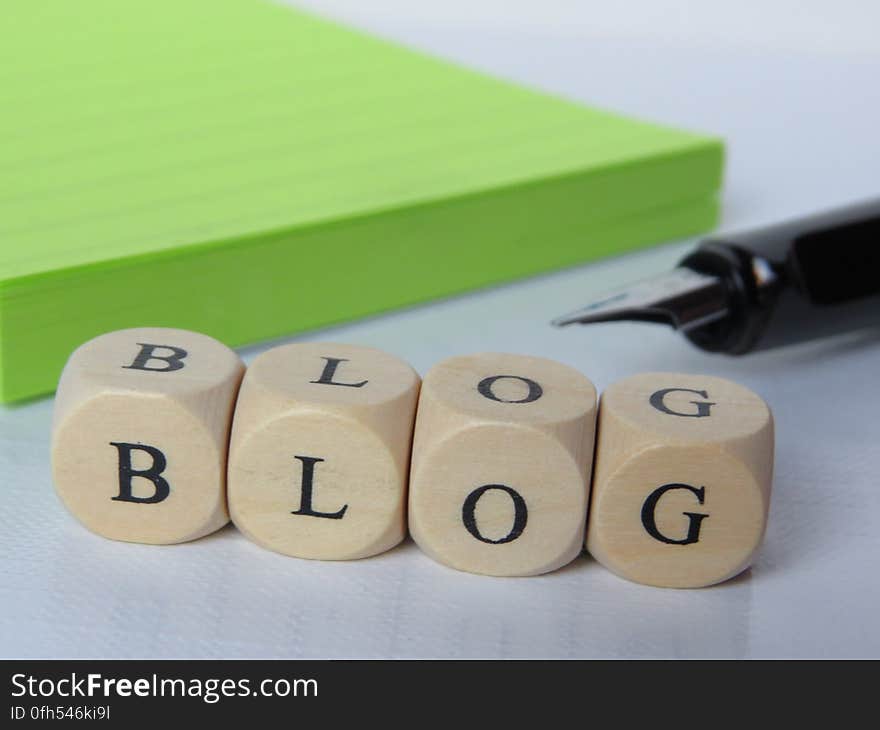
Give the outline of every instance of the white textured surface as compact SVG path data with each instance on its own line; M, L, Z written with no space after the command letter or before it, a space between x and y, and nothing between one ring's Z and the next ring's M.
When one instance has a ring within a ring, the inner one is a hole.
M632 372L661 369L711 373L739 381L761 393L775 409L778 439L775 489L766 546L754 570L727 584L699 591L660 590L626 583L585 557L549 576L500 580L457 573L433 563L409 543L382 556L354 563L316 563L277 556L249 543L231 527L191 545L152 547L109 542L87 532L63 510L52 490L47 456L52 399L0 410L0 656L390 657L878 656L880 595L880 337L851 336L743 359L719 358L700 353L666 329L628 323L555 331L546 322L605 289L667 268L688 248L678 244L310 336L373 345L408 359L422 372L447 355L487 349L542 354L583 369L600 388ZM445 0L441 2L314 0L300 3L414 46L563 95L653 119L719 133L729 141L724 228L741 228L880 193L880 43L876 41L880 4L865 2L635 2L616 4L565 1Z

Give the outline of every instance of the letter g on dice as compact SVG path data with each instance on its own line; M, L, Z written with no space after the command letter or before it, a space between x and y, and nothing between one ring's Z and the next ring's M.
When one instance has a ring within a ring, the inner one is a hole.
M774 434L772 414L762 399L743 386L717 377L671 373L648 373L630 377L607 387L600 401L596 461L587 534L587 548L598 561L621 576L637 582L666 587L703 587L731 578L751 564L764 535L769 506L773 458Z

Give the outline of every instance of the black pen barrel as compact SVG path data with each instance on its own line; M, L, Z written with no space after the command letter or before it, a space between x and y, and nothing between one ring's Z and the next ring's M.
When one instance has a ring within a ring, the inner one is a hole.
M725 319L688 331L687 336L697 346L710 351L742 354L870 327L880 327L880 199L741 234L725 235L706 240L679 265L720 277L727 287L730 313Z

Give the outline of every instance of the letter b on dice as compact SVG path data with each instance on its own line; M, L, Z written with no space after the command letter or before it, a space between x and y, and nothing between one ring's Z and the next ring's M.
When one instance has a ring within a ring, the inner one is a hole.
M106 537L126 541L162 544L192 540L214 531L228 522L225 488L227 446L234 402L245 365L231 349L206 335L174 329L140 328L107 333L81 345L70 357L59 382L54 415L52 447L53 470L57 493L70 511L91 530Z

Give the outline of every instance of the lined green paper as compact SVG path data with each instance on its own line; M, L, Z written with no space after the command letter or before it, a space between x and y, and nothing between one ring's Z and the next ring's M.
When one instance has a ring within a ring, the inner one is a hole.
M0 399L8 401L51 391L69 352L84 340L107 330L146 325L194 328L236 345L319 326L579 262L614 252L707 229L714 223L723 149L717 140L639 122L516 87L263 0L5 0L0 14Z

